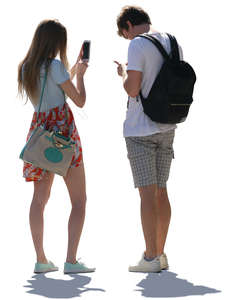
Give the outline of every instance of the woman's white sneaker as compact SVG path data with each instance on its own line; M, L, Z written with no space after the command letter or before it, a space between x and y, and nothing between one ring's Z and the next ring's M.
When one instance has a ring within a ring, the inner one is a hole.
M160 272L161 270L160 260L158 256L152 260L150 261L145 260L144 256L145 256L144 252L141 259L136 265L132 266L131 267L130 265L128 270L131 272L145 272L150 273L148 272L155 273Z

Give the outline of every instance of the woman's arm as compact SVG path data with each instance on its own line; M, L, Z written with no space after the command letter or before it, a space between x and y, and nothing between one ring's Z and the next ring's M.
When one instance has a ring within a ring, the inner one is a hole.
M84 84L83 77L77 77L77 89L71 80L69 79L60 85L63 90L68 97L79 107L83 107L85 103L86 97L85 88Z
M75 64L74 65L71 69L70 72L70 77L71 81L72 81L74 77L77 72L77 67L79 62L81 61L83 53L83 46L82 46L79 54Z
M64 91L67 96L79 107L83 107L85 103L86 98L86 94L84 82L83 77L85 73L88 66L86 63L82 63L78 62L77 64L76 62L76 87L73 83L71 79L69 79L60 85L61 87ZM75 72L73 76L72 79L75 75Z

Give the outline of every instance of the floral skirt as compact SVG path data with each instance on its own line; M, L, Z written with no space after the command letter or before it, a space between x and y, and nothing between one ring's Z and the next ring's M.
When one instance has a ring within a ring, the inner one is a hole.
M70 136L72 140L78 143L79 153L75 152L72 158L70 167L78 167L82 162L82 148L80 139L79 134L76 127L72 111L67 103L64 103L63 105L53 108L48 111L44 112L40 112L37 126L43 125L45 129L50 131L54 130L54 131L58 130L62 132L63 135L67 137ZM27 182L33 181L37 181L41 180L47 170L39 168L35 166L30 163L24 162L23 169L23 176ZM34 112L31 124L26 140L27 142L30 137L32 133L35 128L37 117L37 112ZM68 121L66 115L68 110Z

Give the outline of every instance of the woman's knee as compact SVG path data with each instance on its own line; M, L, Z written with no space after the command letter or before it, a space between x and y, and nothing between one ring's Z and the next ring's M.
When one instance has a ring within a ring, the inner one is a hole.
M38 190L40 191L34 191L32 203L39 206L44 207L47 203L50 197L50 191L46 190L48 191L44 191Z
M79 195L75 195L71 197L71 202L72 208L76 209L77 210L85 211L87 198L86 195L87 194L77 194Z
M40 196L46 199L49 199L51 190L51 186L48 184L46 184L42 183L41 185L37 186L35 186L34 191L34 196L39 198L39 196Z
M39 205L44 206L45 206L48 201L50 197L52 182L53 182L53 178L49 178L47 177L38 182L34 182L34 187L33 202Z

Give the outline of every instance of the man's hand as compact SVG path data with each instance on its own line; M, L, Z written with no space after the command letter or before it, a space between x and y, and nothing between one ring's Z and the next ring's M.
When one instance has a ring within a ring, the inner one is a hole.
M120 62L114 61L117 65L117 71L119 76L122 76L123 80L123 84L124 88L128 95L134 98L139 94L141 86L142 78L142 72L133 70L130 70L126 71L126 65L118 63Z
M122 64L118 63L120 62L114 61L117 65L117 69L118 75L123 77L123 78L127 76L126 67L127 63L126 65Z

